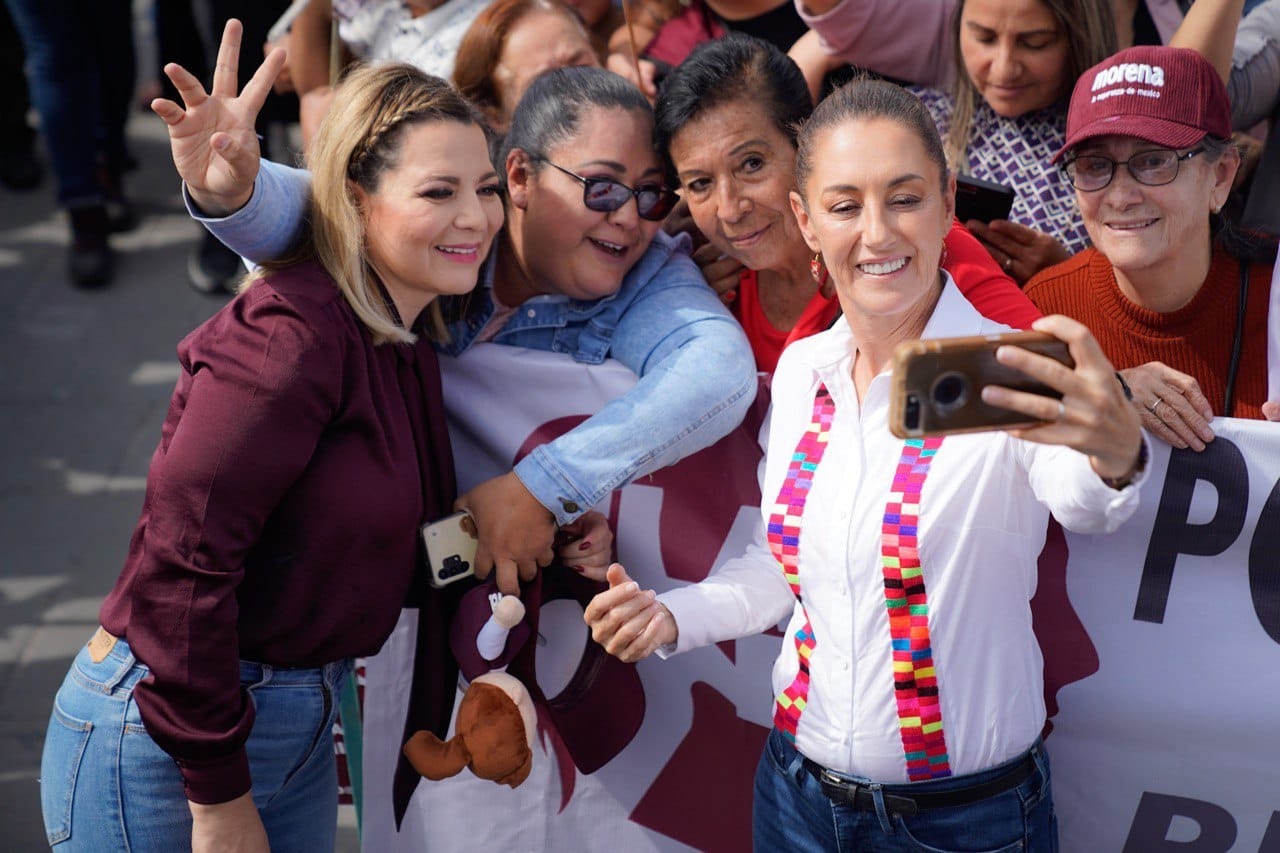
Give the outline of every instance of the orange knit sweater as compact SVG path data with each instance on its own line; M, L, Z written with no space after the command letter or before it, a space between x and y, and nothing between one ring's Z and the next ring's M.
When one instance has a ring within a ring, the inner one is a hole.
M1025 293L1046 314L1063 314L1088 325L1115 368L1127 368L1157 360L1196 379L1217 416L1223 414L1225 387L1236 325L1239 289L1239 264L1215 246L1207 279L1192 301L1174 312L1162 313L1143 309L1126 298L1118 287L1111 263L1092 247L1039 274L1026 284ZM1267 400L1267 312L1272 273L1270 265L1254 265L1250 271L1248 298L1232 416L1261 420L1261 404Z

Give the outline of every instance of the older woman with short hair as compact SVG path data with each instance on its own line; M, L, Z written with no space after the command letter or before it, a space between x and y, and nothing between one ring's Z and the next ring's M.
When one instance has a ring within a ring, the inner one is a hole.
M1074 190L1094 246L1029 281L1025 292L1043 311L1069 315L1088 325L1127 381L1147 427L1173 445L1201 450L1213 435L1208 423L1215 415L1262 419L1267 398L1267 352L1268 304L1276 252L1275 242L1236 233L1220 213L1240 163L1239 153L1228 141L1231 130L1227 93L1216 70L1195 51L1165 47L1140 47L1123 51L1087 71L1077 84L1070 105L1066 143L1057 157Z

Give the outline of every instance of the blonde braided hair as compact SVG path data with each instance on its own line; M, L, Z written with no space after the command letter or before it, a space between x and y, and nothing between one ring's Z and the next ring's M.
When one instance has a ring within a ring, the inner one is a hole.
M286 257L266 265L246 286L263 274L305 260L317 260L330 275L360 320L370 329L375 343L414 342L415 336L401 324L377 285L377 278L367 259L365 225L354 188L374 193L383 174L396 166L405 130L421 122L448 121L485 127L477 110L448 83L402 62L356 65L338 86L331 109L319 127L308 160L313 176L308 207L309 232L299 246ZM438 299L427 307L432 339L448 339Z

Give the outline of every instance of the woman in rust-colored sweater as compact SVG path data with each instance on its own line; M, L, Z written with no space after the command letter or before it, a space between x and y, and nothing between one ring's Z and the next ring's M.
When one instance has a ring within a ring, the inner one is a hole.
M1026 287L1027 296L1046 314L1061 313L1086 323L1124 377L1148 429L1177 447L1201 450L1213 435L1208 423L1215 416L1280 419L1280 401L1267 402L1267 317L1276 246L1246 240L1233 233L1219 215L1241 160L1229 141L1230 121L1224 85L1210 63L1193 51L1159 46L1124 50L1085 73L1076 86L1069 113L1066 145L1058 157L1073 186L1094 247L1035 276Z

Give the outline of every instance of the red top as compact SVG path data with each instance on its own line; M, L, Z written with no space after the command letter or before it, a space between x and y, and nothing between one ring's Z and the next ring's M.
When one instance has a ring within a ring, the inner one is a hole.
M1034 276L1027 284L1026 293L1044 312L1064 314L1088 326L1115 368L1129 368L1157 360L1196 379L1216 415L1224 415L1225 385L1237 321L1239 289L1239 263L1215 246L1208 275L1199 292L1184 307L1165 313L1147 310L1131 302L1119 289L1112 265L1104 255L1091 248ZM1231 416L1262 420L1261 406L1267 399L1267 325L1272 266L1260 264L1251 267L1242 346Z
M251 789L244 744L253 724L253 704L238 682L240 658L283 667L309 667L378 651L395 624L418 568L418 525L450 511L455 485L435 351L430 342L376 345L328 276L318 266L303 265L270 275L234 300L180 343L178 353L182 369L149 470L146 495L122 573L100 610L101 624L112 634L126 638L138 660L152 670L134 691L146 730L181 768L188 798L202 804L228 801Z
M943 267L955 280L959 290L981 314L991 319L1024 330L1042 315L1012 279L1005 274L973 235L956 220L945 238L946 255ZM785 345L829 328L841 312L835 296L825 297L817 290L790 332L779 331L766 318L759 303L757 273L753 270L744 270L740 277L737 297L731 310L741 323L755 355L758 370L771 373Z

